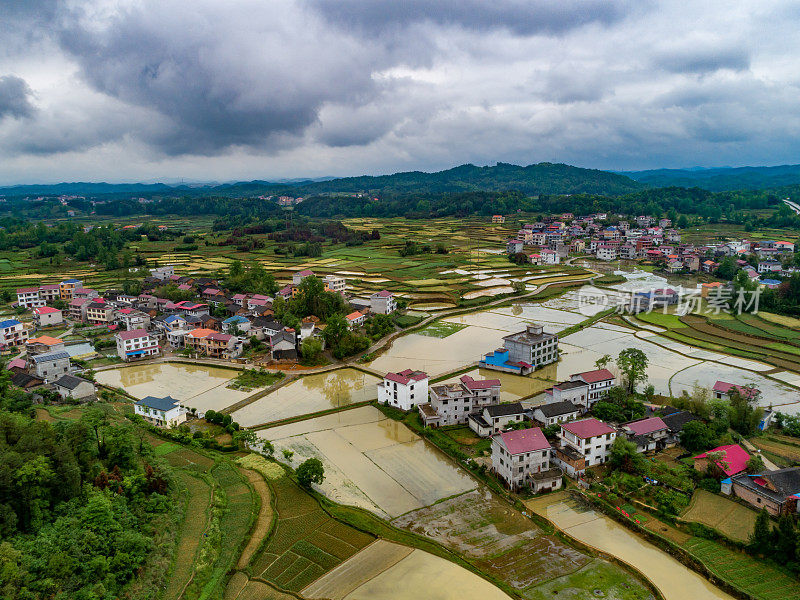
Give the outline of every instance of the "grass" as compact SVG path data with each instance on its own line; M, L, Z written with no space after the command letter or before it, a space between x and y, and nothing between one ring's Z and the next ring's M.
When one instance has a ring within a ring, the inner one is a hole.
M582 598L590 596L589 591L599 590L602 594L594 594L598 597L613 598L619 600L642 600L653 597L652 592L639 582L632 582L632 578L620 569L600 560L594 560L573 573L556 578L536 587L526 590L524 597L530 600L551 600L555 598Z
M434 321L422 330L415 332L421 335L438 338L445 338L466 328L468 325L443 321Z
M268 387L280 381L285 376L280 372L275 373L260 369L244 369L225 387L238 390L249 391L259 388Z
M795 462L800 462L800 446L795 442L794 444L785 442L776 436L768 435L764 436L755 437L750 440L753 445L760 449L785 458Z
M689 506L682 516L684 520L701 523L716 530L735 541L746 542L753 530L755 524L757 513L734 501L701 489L697 489Z
M711 540L694 537L682 544L684 548L703 563L714 575L759 600L785 600L789 598L800 598L800 582L772 565L755 559L742 552L731 550Z

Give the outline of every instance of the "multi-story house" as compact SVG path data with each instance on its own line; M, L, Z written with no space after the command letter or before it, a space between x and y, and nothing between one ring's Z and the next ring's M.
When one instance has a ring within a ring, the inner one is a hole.
M343 294L346 289L346 282L345 278L331 274L325 276L324 281L326 291Z
M97 300L91 300L86 306L86 314L85 319L87 323L94 324L106 325L113 322L114 309L110 304Z
M597 250L596 255L597 259L609 261L617 259L617 248L610 244L604 243L597 246Z
M473 413L468 416L468 423L470 428L480 437L488 437L499 433L507 429L511 426L522 422L525 417L525 410L519 402L492 405L484 407L482 411Z
M524 240L515 239L507 241L506 248L507 254L511 255L516 254L523 252L524 244Z
M389 314L393 312L397 309L397 304L392 293L386 290L381 291L370 295L370 312L377 314Z
M17 346L24 345L28 340L28 331L22 323L15 319L0 320L0 346Z
M60 299L63 301L68 302L73 299L73 293L74 289L83 287L83 282L78 279L69 279L62 281L59 285L59 289Z
M186 421L187 417L187 409L181 405L177 400L169 396L162 398L148 396L140 400L137 400L134 404L135 414L140 416L151 424L161 427L174 427Z
M30 358L34 365L36 376L41 378L47 383L55 380L70 372L70 355L65 351L61 350L37 355Z
M32 308L44 306L46 303L44 299L40 297L39 291L39 287L29 287L25 288L19 288L16 290L17 298L17 304L22 307L27 308Z
M495 379L487 380L476 380L467 375L463 375L457 383L441 384L430 387L429 394L430 402L418 405L423 422L426 426L443 426L461 424L466 424L470 413L480 411L486 406L499 404L501 382Z
M622 426L622 432L624 432L629 440L636 444L638 452L645 452L657 450L663 450L667 445L669 440L670 434L668 425L659 417L655 416L627 423Z
M100 297L100 293L91 288L78 287L78 288L73 289L73 299L95 299Z
M561 424L560 441L560 446L570 448L579 454L583 455L586 466L590 466L605 463L612 444L616 437L616 430L595 418L582 419Z
M600 399L606 395L611 388L615 385L616 379L614 375L607 369L598 369L590 371L574 374L570 376L572 382L581 382L588 386L585 392L586 399L578 401L575 399L571 400L576 404L582 405L589 409Z
M39 295L46 303L50 303L55 300L60 299L60 286L57 284L47 284L39 286Z
M413 410L419 404L427 401L429 392L428 377L425 372L408 369L395 373L389 373L385 376L383 381L377 384L378 402L393 406L405 411Z
M561 484L562 470L550 468L551 446L539 427L501 433L492 437L492 469L506 484L509 488L517 490L530 484L534 492L558 489Z
M241 351L241 346L237 338L232 335L215 331L204 338L204 350L206 355L212 358L229 359L237 357Z
M126 362L156 356L160 353L160 346L157 339L149 334L145 329L135 329L117 333L115 336L116 340L117 351L120 358Z
M150 270L150 276L160 281L166 281L170 280L175 273L173 265L165 265L167 266L158 267Z
M33 319L37 326L38 327L47 327L59 325L63 323L63 314L61 310L52 307L44 306L33 308Z
M70 319L81 322L85 320L86 308L91 301L88 299L73 299L69 301L68 311Z
M559 255L555 250L547 249L543 249L540 253L542 260L542 264L552 265L560 263L560 259Z
M238 334L247 334L251 329L251 323L249 319L240 315L235 315L222 321L222 332L227 333L238 332Z
M540 366L558 361L558 335L544 333L542 325L536 324L531 324L523 331L503 337L503 347L485 355L479 363L480 367L525 375Z
M302 270L293 274L292 279L292 284L297 287L304 279L308 277L315 276L314 272L310 270L306 269L307 270Z
M493 215L492 218L492 223L497 223L501 224L505 222L505 217L501 215Z
M26 343L26 350L29 356L40 354L50 353L58 351L65 351L66 345L63 339L44 335L36 338L29 339Z

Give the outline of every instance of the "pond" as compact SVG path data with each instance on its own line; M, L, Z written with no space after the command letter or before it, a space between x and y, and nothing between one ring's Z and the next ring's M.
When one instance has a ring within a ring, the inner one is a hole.
M666 553L652 545L608 517L590 509L582 507L574 500L557 501L552 497L527 502L527 506L545 517L572 537L619 558L632 565L645 575L662 593L666 600L733 600L730 596Z
M232 413L233 419L244 426L252 426L343 406L377 398L376 384L381 380L376 377L352 368L346 368L330 372L305 376L282 387Z
M237 375L237 371L213 366L176 363L149 364L134 365L99 371L95 375L96 382L121 389L138 398L149 396L163 397L168 395L182 402L185 406L197 408L201 413L209 409L220 410L237 402L254 393L229 389L225 386Z

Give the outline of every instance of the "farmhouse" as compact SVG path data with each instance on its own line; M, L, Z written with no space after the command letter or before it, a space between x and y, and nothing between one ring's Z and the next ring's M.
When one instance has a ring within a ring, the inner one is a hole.
M503 347L485 355L479 363L480 367L523 375L538 367L558 361L558 336L545 333L541 324L531 324L523 331L503 337Z
M756 399L760 393L758 389L751 387L734 384L721 381L717 381L711 390L716 399L727 399L732 393L737 393L744 398L749 399Z
M486 406L499 404L500 381L495 379L485 380L476 380L467 375L460 377L459 383L442 384L430 387L429 394L430 402L418 405L423 422L427 426L443 426L467 423L469 414L481 410Z
M630 441L636 444L638 452L644 452L656 450L660 450L665 448L669 437L669 429L666 423L659 417L651 417L627 423L622 426L622 429Z
M115 336L118 356L126 362L158 355L160 351L160 346L157 339L153 338L145 329L135 329L117 333Z
M175 399L169 396L162 398L148 396L134 403L135 414L140 416L152 424L161 427L174 427L186 421L187 410Z
M611 427L595 418L590 418L561 424L560 441L561 448L570 448L580 455L584 457L586 466L591 466L606 462L610 448L616 438L616 431Z
M17 304L22 307L27 308L42 307L46 303L44 299L40 298L39 289L38 287L30 287L28 288L20 288L16 290L17 298Z
M294 331L282 330L271 336L270 339L271 352L273 360L297 360L296 337Z
M65 350L65 342L60 338L56 338L49 336L41 336L39 337L30 339L26 344L26 349L29 355L32 355Z
M749 503L757 509L766 509L771 515L794 514L798 512L798 500L800 500L800 467L791 467L772 471L766 471L753 475L743 473L733 476L731 482L731 489L733 494Z
M370 296L370 312L377 314L389 314L393 312L397 309L397 305L392 293L386 290L383 290Z
M701 472L707 472L710 461L721 471L729 477L745 471L747 462L750 458L749 454L738 444L732 444L718 447L698 455L694 457L694 469Z
M599 369L590 371L573 374L570 377L570 381L574 383L576 382L587 386L580 399L576 398L578 387L569 388L566 392L566 395L572 395L572 401L589 409L600 399L605 396L615 383L615 376L607 369ZM556 400L555 387L553 396ZM562 394L561 399L564 399Z
M397 407L405 411L411 410L421 402L425 402L428 398L428 377L425 372L406 369L397 373L389 373L385 376L383 382L377 383L378 402Z
M53 383L54 389L63 399L69 398L82 400L95 396L95 386L92 382L76 376L65 374Z
M43 327L56 326L63 323L63 314L61 310L52 307L44 306L33 308L33 319L37 326L38 327Z
M501 433L492 437L492 468L510 489L519 489L529 484L534 492L559 489L563 472L559 468L550 469L551 446L539 427Z
M52 381L62 375L69 373L70 369L70 355L65 351L56 351L31 357L37 377L41 378L46 382Z
M0 346L17 346L25 344L28 338L28 331L22 323L15 319L0 320Z
M552 425L561 423L576 419L581 413L581 407L574 404L568 400L553 402L534 407L533 412L534 419L546 427Z
M480 412L473 413L468 416L468 423L470 428L481 437L488 437L496 434L506 429L511 425L524 421L524 409L520 403L516 402L510 403L487 406Z

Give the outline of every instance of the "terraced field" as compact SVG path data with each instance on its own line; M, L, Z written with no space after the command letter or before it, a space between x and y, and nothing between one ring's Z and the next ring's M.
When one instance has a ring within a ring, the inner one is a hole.
M800 581L787 575L773 567L756 561L745 554L728 549L712 541L694 537L683 544L684 548L699 559L719 578L727 581L748 593L758 600L785 600L789 598L800 598Z
M735 541L746 542L751 534L755 524L757 513L743 505L718 495L700 489L695 492L689 507L682 516L684 520L702 523L719 531Z

